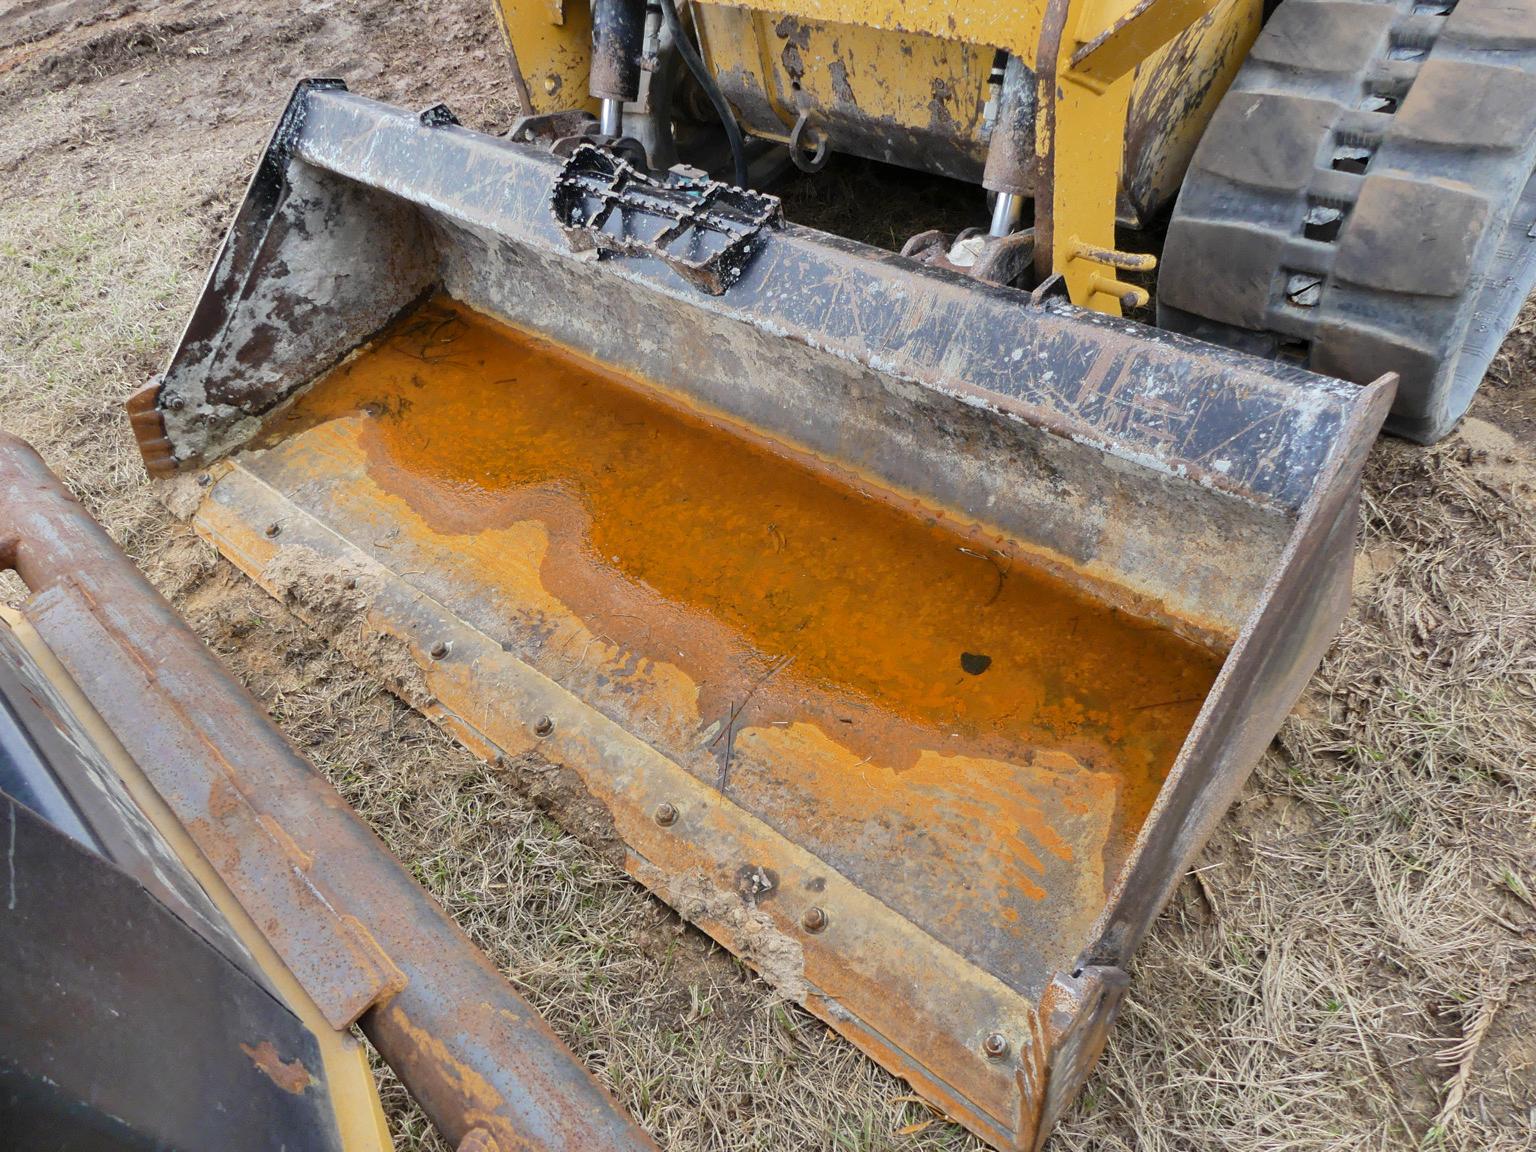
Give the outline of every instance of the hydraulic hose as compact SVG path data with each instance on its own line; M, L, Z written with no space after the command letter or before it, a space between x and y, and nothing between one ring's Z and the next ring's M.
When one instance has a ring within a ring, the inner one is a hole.
M726 133L732 155L735 185L744 188L748 187L748 176L743 143L739 127L729 106L695 46L682 27L674 0L658 0L670 32L690 72L706 93L718 116Z

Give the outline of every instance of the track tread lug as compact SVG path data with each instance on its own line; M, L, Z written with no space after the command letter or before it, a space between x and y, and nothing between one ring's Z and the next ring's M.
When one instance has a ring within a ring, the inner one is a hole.
M1276 9L1248 58L1293 72L1352 73L1379 54L1397 13L1383 4L1331 2L1327 0L1293 0Z
M1470 284L1480 238L1490 213L1487 199L1470 190L1380 174L1366 180L1340 241L1333 273L1342 281L1387 292L1454 298Z
M1387 139L1460 149L1517 152L1527 151L1536 137L1536 74L1527 74L1514 69L1489 67L1458 60L1430 60L1424 65L1387 132Z
M1159 283L1160 318L1170 326L1244 348L1280 350L1317 370L1363 382L1391 370L1403 377L1388 429L1427 443L1449 432L1467 405L1504 330L1536 277L1536 0L1284 0L1267 24L1200 142L1170 223Z
M1462 0L1447 18L1442 37L1449 44L1499 52L1536 51L1536 17L1528 0L1482 0L1478 4Z
M1316 165L1320 134L1333 122L1337 110L1330 102L1262 92L1240 94L1236 101L1222 101L1211 125L1220 131L1208 131L1196 151L1194 166L1235 182L1259 188L1298 190L1307 186Z

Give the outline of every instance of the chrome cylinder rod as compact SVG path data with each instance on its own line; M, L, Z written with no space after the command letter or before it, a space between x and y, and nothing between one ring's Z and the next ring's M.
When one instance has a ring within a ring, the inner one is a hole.
M1023 197L1012 193L997 193L994 205L989 232L992 237L1006 236L1017 230L1022 215Z
M622 137L623 119L623 101L618 99L605 98L601 100L600 119L600 131L603 135L614 138Z

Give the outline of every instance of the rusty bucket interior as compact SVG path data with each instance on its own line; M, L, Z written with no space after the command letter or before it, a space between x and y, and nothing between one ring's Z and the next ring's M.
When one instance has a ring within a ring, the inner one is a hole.
M1000 1147L1034 1147L1089 1072L1119 1001L1131 952L1299 692L1345 605L1359 467L1391 396L1389 385L1358 388L1081 312L1048 297L992 288L782 222L768 196L750 205L695 187L693 215L666 232L667 196L604 170L460 128L439 108L417 116L314 82L301 86L268 149L170 368L132 407L147 466L222 553L474 749L542 782L574 830L609 846L635 877L955 1118Z

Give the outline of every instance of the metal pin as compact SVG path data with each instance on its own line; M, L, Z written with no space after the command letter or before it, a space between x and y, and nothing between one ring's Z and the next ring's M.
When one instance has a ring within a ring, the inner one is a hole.
M998 192L995 199L989 234L994 237L1000 237L1012 234L1018 227L1022 216L1023 198L1017 194Z
M622 136L623 114L623 101L618 99L605 98L601 100L600 113L600 133L606 136L616 138Z

